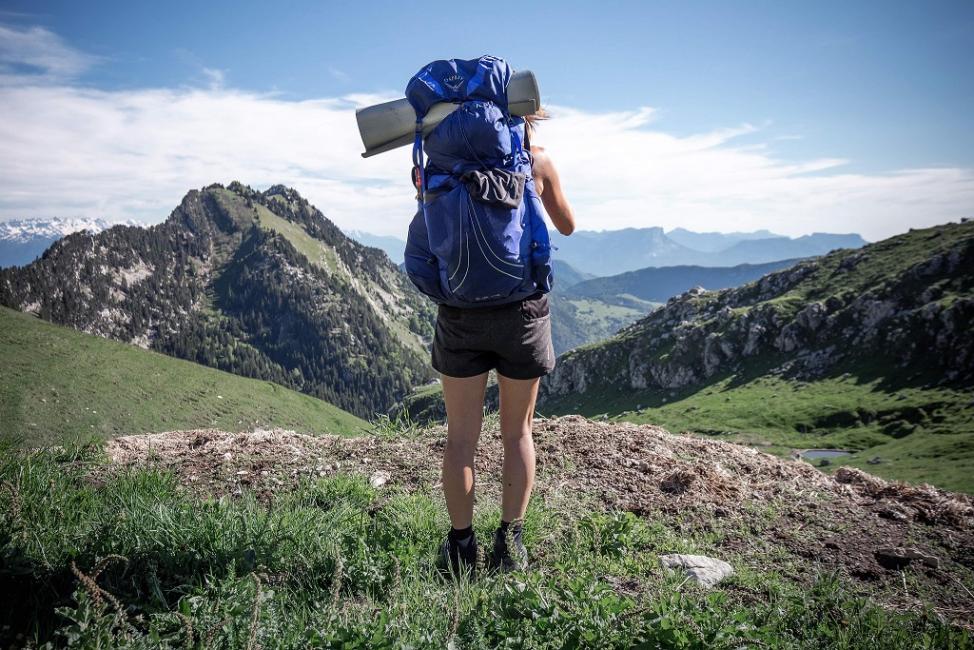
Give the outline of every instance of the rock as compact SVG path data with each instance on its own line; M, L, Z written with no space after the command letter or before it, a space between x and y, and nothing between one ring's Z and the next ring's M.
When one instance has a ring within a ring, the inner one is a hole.
M705 556L694 555L670 554L659 556L663 566L670 570L683 569L688 576L698 584L706 588L711 588L724 579L734 574L734 570L731 565L723 561Z
M704 372L705 376L709 376L713 375L721 364L720 345L720 336L715 333L711 333L706 338L704 347L703 356Z
M927 566L934 568L939 568L939 558L925 553L913 547L888 547L875 550L874 555L881 566L888 569L897 570L904 568L916 560Z
M759 350L762 338L766 331L765 327L757 323L753 323L750 327L748 331L747 339L743 353L746 356L750 356L756 354Z
M800 329L797 324L791 323L780 330L779 334L775 341L775 345L780 352L791 352L801 348L801 342Z
M379 488L386 484L390 480L391 476L388 472L380 470L373 473L370 478L370 483L373 488Z
M867 299L859 301L861 313L861 321L860 326L863 330L868 331L874 328L879 324L894 314L896 310L896 305L893 301L887 300L872 300Z
M733 311L730 307L725 305L718 311L717 315L718 321L722 324L726 323L731 320L733 315Z
M877 515L881 518L897 521L907 521L910 517L903 509L896 506L891 505L882 508L877 511Z
M813 302L809 304L796 315L795 322L804 329L815 332L826 318L827 312L826 306L819 302Z
M882 460L879 456L876 456L866 461L868 464L875 465L879 464L883 461Z
M735 355L736 350L734 344L730 341L726 340L722 338L720 341L720 350L727 359L733 359Z

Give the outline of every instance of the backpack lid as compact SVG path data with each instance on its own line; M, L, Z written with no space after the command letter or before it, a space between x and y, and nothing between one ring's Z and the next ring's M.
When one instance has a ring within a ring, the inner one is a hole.
M415 111L418 120L423 119L433 105L444 102L458 103L472 99L488 100L494 103L506 113L508 109L507 89L512 73L510 65L499 57L485 55L477 59L468 60L454 59L433 61L417 72L408 82L405 93L408 101Z

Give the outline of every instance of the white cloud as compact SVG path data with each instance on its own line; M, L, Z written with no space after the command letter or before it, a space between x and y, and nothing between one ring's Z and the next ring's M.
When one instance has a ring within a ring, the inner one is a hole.
M16 75L16 83L0 80L0 140L5 146L0 162L0 218L79 216L160 221L189 189L236 179L260 189L280 182L295 187L341 227L402 236L416 207L409 179L410 153L408 147L363 160L353 109L393 98L396 94L350 94L340 97L295 101L225 87L224 71L206 70L209 87L104 91ZM843 174L840 156L788 162L774 158L772 137L761 143L761 129L748 124L685 136L671 135L653 124L654 110L645 106L629 111L594 113L552 105L553 119L542 124L534 142L545 145L559 169L581 229L611 229L629 226L681 226L700 231L768 229L794 235L816 231L859 232L871 239L968 215L974 207L974 170L954 168L896 170L883 174ZM52 51L20 58L65 79L91 65L43 29L33 42L54 38ZM734 144L741 135L748 135L748 146Z
M225 71L220 69L206 67L202 67L202 74L207 78L210 88L215 90L223 88L225 81Z
M873 240L915 227L952 221L974 212L974 170L967 168L902 169L880 174L841 173L846 160L833 157L790 162L774 158L769 143L735 147L736 136L761 133L751 125L680 137L646 127L649 121L646 109L595 115L565 107L551 106L554 118L543 123L535 142L545 145L558 167L583 229L611 229L642 225L681 226L694 230L750 230L764 228L794 236L814 232L858 232Z
M94 65L99 59L68 46L55 34L44 28L35 26L21 30L0 24L0 71L3 75L3 81L7 84L21 76L26 76L35 81L39 79L56 80L75 77Z

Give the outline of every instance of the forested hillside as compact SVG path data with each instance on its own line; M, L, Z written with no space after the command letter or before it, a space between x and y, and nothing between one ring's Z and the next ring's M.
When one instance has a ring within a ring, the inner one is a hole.
M296 192L279 185L261 193L235 182L228 187L213 185L189 192L165 222L149 228L118 226L98 234L78 233L63 238L30 266L0 271L0 304L36 314L47 320L250 377L266 379L331 402L364 417L387 409L414 385L432 377L423 349L432 331L432 308L382 252L353 242Z

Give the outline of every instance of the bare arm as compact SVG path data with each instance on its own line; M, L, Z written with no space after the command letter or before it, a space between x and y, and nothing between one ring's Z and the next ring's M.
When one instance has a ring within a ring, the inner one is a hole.
M543 205L554 226L563 235L569 235L575 230L575 220L572 208L563 192L559 176L550 158L542 147L532 147L531 152L534 159L533 172Z

